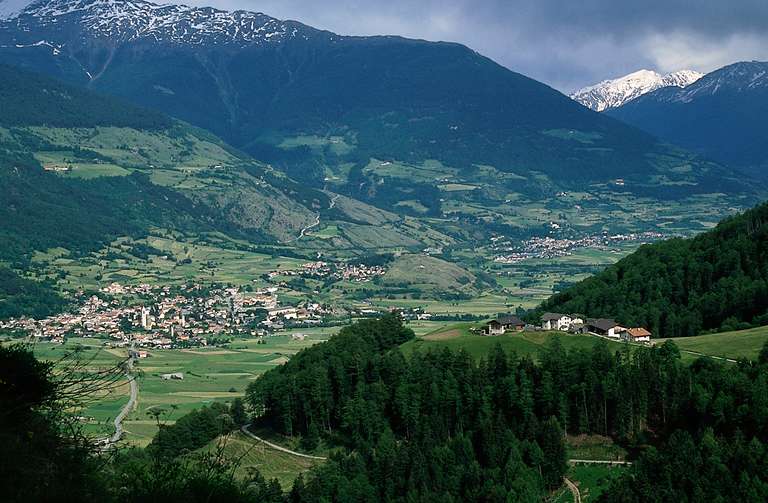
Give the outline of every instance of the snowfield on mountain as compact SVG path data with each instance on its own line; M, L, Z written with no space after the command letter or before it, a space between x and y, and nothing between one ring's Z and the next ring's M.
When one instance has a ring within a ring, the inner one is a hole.
M664 87L671 87L684 88L695 82L704 75L700 73L689 69L662 75L654 71L643 69L615 79L605 80L597 84L583 88L571 94L570 97L587 107L598 112L618 107L640 96Z

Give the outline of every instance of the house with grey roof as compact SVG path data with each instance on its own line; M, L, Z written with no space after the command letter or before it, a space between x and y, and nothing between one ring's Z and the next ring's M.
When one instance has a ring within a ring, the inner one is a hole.
M516 316L502 316L494 320L488 321L482 333L485 335L502 335L509 331L522 331L525 327L525 323Z

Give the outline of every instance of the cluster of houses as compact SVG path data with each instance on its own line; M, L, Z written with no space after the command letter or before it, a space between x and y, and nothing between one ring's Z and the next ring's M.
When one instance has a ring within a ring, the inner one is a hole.
M380 265L370 266L361 264L347 263L331 263L323 261L316 261L302 264L300 268L296 270L280 270L267 273L270 280L283 276L296 276L305 278L322 279L343 280L357 282L368 282L379 276L386 274L386 268Z
M167 349L208 345L209 340L228 336L267 335L271 330L282 329L286 324L304 326L321 324L329 309L317 303L305 302L296 306L280 306L277 286L255 291L244 291L236 287L214 288L192 283L176 287L149 285L124 285L113 283L102 288L100 293L83 299L76 311L54 315L38 320L27 318L0 320L0 330L22 333L40 340L62 343L67 336L108 338L110 346Z
M614 320L602 318L586 318L580 315L572 314L552 313L548 312L542 315L539 326L528 325L516 316L506 315L487 322L482 333L491 336L504 334L508 332L519 332L527 329L534 330L561 331L576 334L589 334L636 343L649 343L652 334L646 329L642 327L623 327Z
M534 237L520 243L510 240L502 236L491 238L492 250L499 253L494 260L499 263L508 264L515 264L530 259L551 259L569 255L576 249L583 248L604 248L614 246L620 243L630 241L649 242L664 238L663 234L657 232L649 231L641 233L619 234L612 235L602 234L583 237L578 239L560 238L548 236L542 237ZM553 230L559 229L559 225L555 223L550 223Z

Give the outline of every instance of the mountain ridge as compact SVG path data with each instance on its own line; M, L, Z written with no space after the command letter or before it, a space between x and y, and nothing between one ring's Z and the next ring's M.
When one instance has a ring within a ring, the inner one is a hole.
M609 110L607 114L667 141L743 171L748 175L764 178L768 175L768 137L764 125L764 118L768 112L768 62L749 61L731 64L709 73L693 84L683 89L663 88L645 95L618 108Z
M714 193L733 201L752 200L757 189L731 170L660 142L652 135L603 114L594 113L550 87L504 67L461 44L390 37L346 37L296 24L298 32L251 42L251 35L237 35L235 43L223 43L239 25L236 21L261 14L234 14L207 8L157 6L141 0L54 0L33 4L16 17L0 22L0 60L161 112L208 131L309 190L341 194L405 218L437 218L444 231L460 240L494 232L527 233L539 223L528 216L521 220L517 206L544 204L560 219L554 194L584 190L594 195L595 207L614 198L616 192L661 201ZM92 17L101 10L111 14L95 25L106 29L90 30ZM155 10L171 16L152 22ZM142 20L133 20L136 7L144 12ZM247 33L255 33L262 26L254 22ZM591 227L599 225L590 219L578 221ZM207 22L190 22L198 15Z
M589 115L556 90L507 69L459 44L426 42L395 37L344 37L295 23L296 32L288 31L288 24L260 14L178 6L158 6L142 0L50 0L33 3L16 16L0 23L0 60L39 70L164 112L211 131L252 154L269 145L268 135L326 134L341 130L358 142L347 162L366 162L371 157L396 158L413 163L433 159L463 168L476 163L493 165L502 170L541 170L555 178L566 177L575 180L610 177L617 168L640 173L649 171L644 155L656 148L654 139L611 119ZM578 130L592 135L587 149L552 131ZM240 32L237 19L261 19ZM281 22L281 30L263 33L261 27ZM318 172L313 183L321 186L322 176Z
M589 108L599 112L618 107L645 94L664 87L674 87L683 88L690 85L703 76L703 74L690 70L682 70L662 75L657 72L643 69L618 78L604 80L596 84L582 88L570 94L571 98Z
M116 38L121 41L144 39L153 39L158 42L169 42L182 44L246 44L274 42L297 36L299 27L309 28L294 21L282 21L258 12L239 10L230 12L209 7L200 8L177 4L156 4L142 0L36 0L5 16L7 22L15 22L21 29L42 25L54 25L69 17L78 17L84 31L98 38Z

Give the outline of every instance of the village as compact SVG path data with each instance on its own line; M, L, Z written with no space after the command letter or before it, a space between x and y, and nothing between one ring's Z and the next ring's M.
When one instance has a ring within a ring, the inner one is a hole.
M575 250L581 248L593 248L600 249L613 246L626 242L650 242L665 238L664 234L657 232L647 231L649 232L608 235L604 234L589 236L577 239L549 237L534 237L516 245L500 236L491 239L492 245L491 249L498 254L494 257L495 262L503 264L516 264L529 259L551 259L569 255Z
M540 325L528 324L516 316L509 315L501 316L486 323L481 331L482 335L491 336L503 335L509 332L520 332L527 330L560 331L572 334L588 334L614 340L619 340L631 343L650 344L652 334L645 327L623 327L613 319L597 318L586 318L577 314L567 314L546 312L540 317Z
M368 282L379 276L383 276L386 272L386 268L380 265L372 266L368 266L363 264L343 263L331 263L323 261L316 261L303 264L299 270L273 271L267 275L270 280L280 276L296 276L305 278L322 279L326 279L336 281L343 280L357 282Z
M64 313L37 320L29 318L17 318L0 322L0 330L25 334L36 339L62 343L68 337L90 337L106 339L108 344L114 347L130 346L163 349L204 346L226 338L241 336L264 336L287 326L295 327L320 325L330 316L344 313L335 312L331 307L308 301L301 302L296 305L281 305L278 295L279 288L274 286L260 290L246 291L236 287L211 287L195 283L175 287L144 284L130 285L112 283L93 295L85 297L76 312Z

